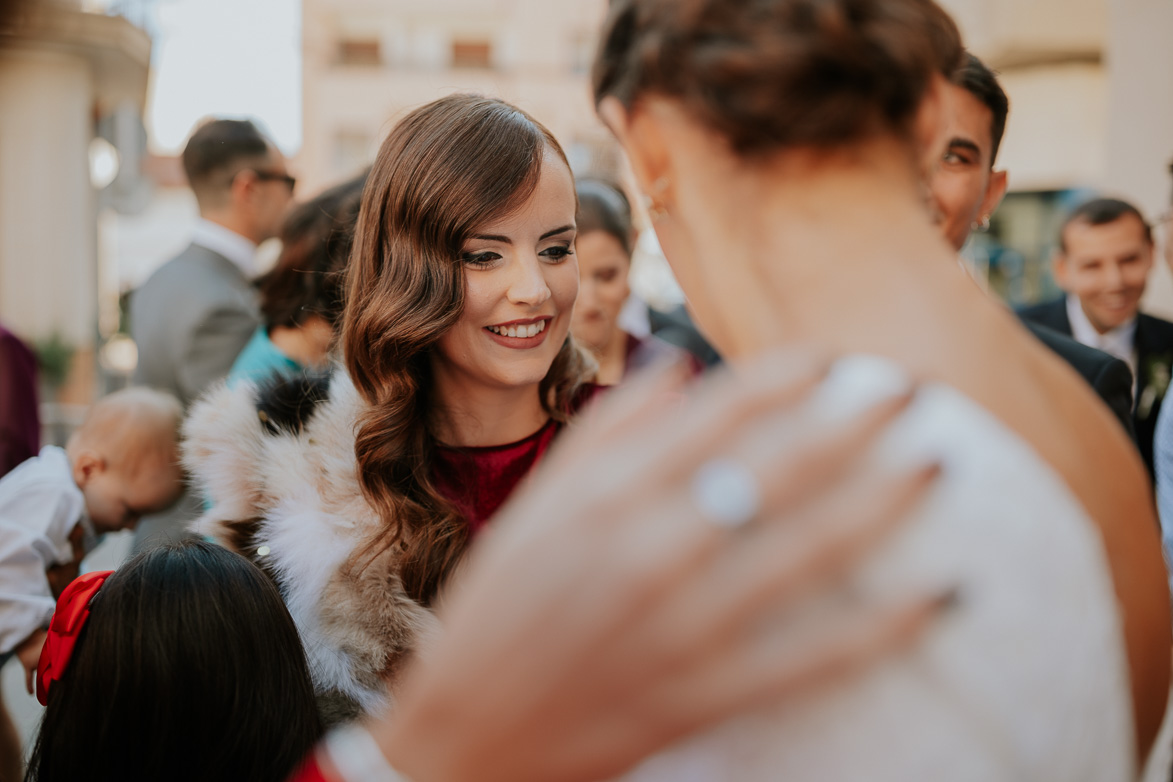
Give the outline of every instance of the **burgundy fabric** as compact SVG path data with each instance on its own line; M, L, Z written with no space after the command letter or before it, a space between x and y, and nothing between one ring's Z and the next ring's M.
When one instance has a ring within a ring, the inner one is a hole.
M504 445L466 448L439 447L431 475L438 491L455 504L470 525L471 532L474 536L496 512L528 473L540 460L561 430L561 425L550 419L541 429L524 439ZM578 412L605 389L601 386L586 383L571 404L572 414Z
M36 455L39 449L40 433L37 399L37 366L35 356L28 347L4 327L0 325L0 476L4 475L22 462Z
M495 513L547 450L562 426L551 420L535 433L517 442L499 446L464 448L440 447L433 470L433 479L438 490L455 504L468 521L472 534L476 534Z

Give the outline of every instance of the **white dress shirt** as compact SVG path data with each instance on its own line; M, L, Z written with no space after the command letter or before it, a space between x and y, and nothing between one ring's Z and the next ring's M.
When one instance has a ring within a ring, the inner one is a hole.
M192 243L213 251L225 257L238 267L247 279L251 279L257 275L256 256L257 245L245 237L225 227L201 217L197 222L192 239Z
M89 549L95 540L92 527L86 515L84 497L74 481L70 463L64 450L55 446L45 446L38 455L25 461L0 480L0 654L7 654L38 629L47 626L56 604L46 574L50 566L72 562L73 558L69 535L80 522L84 525Z
M1071 325L1073 338L1080 343L1103 351L1125 362L1132 371L1134 398L1136 398L1136 384L1138 376L1138 356L1135 344L1137 321L1135 317L1126 323L1102 334L1095 328L1087 317L1078 298L1068 294L1066 301L1067 314Z

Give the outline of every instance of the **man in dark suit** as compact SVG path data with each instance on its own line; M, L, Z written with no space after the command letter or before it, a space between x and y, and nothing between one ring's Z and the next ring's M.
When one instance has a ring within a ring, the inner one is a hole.
M1066 293L1065 297L1021 310L1022 318L1071 336L1082 343L1110 353L1128 364L1136 381L1133 420L1138 446L1151 474L1153 470L1153 433L1162 401L1170 380L1170 368L1173 363L1173 323L1140 313L1139 306L1155 256L1151 228L1134 205L1115 199L1095 199L1076 208L1067 218L1060 230L1060 247L1055 256L1052 269L1057 283Z
M967 55L966 63L951 75L949 93L948 140L945 155L930 179L930 189L939 224L946 238L959 252L973 230L988 227L990 217L1005 195L1008 182L1007 172L993 169L1009 110L1008 99L993 73L973 55ZM1026 322L1025 326L1050 349L1070 364L1094 389L1131 434L1132 386L1131 374L1125 364L1096 349L1082 345L1071 338L1046 327Z
M199 207L200 217L190 246L160 267L130 298L131 333L137 345L139 357L135 381L174 394L186 407L213 382L224 377L260 323L253 283L255 246L276 234L292 197L294 179L288 174L282 153L248 120L214 120L199 126L187 143L182 158L185 172ZM200 500L189 493L169 513L142 519L136 533L136 550L151 542L164 542L181 534L185 523L200 513Z

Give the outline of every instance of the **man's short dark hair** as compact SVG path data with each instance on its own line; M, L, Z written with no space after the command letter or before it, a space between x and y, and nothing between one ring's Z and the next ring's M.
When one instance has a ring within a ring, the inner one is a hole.
M1109 198L1098 198L1086 202L1077 207L1068 214L1060 228L1059 237L1060 248L1065 254L1067 250L1065 235L1067 228L1072 224L1078 222L1093 226L1099 226L1113 223L1122 218L1131 215L1141 223L1146 241L1151 244L1153 240L1151 227L1137 208L1131 204L1122 200Z
M270 143L251 120L218 119L206 122L192 134L182 154L182 162L189 184L201 203L207 194L221 188L226 188L237 171L263 162L270 155Z
M991 111L992 117L990 130L992 146L990 163L993 167L1003 137L1009 109L1008 98L998 81L994 72L972 53L966 52L963 64L953 72L950 80L955 85L965 89L980 101Z

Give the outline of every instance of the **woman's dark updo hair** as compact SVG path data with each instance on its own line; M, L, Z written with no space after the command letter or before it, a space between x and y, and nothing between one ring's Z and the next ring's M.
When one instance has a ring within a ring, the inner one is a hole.
M310 675L297 630L274 584L257 568L238 554L205 542L191 541L152 549L135 557L107 580L92 601L90 617L83 628L64 677L51 687L41 727L29 764L27 782L130 780L282 782L311 749L321 733Z
M632 212L629 200L620 188L612 183L596 179L583 179L576 182L576 192L578 199L578 208L576 218L577 231L579 236L595 231L603 231L617 240L630 258L633 251L633 231Z
M953 20L931 0L613 0L592 74L596 102L611 95L629 108L647 93L675 99L698 121L723 136L737 155L750 156L789 146L829 147L883 132L906 132L934 73L950 74L963 58L961 39Z

